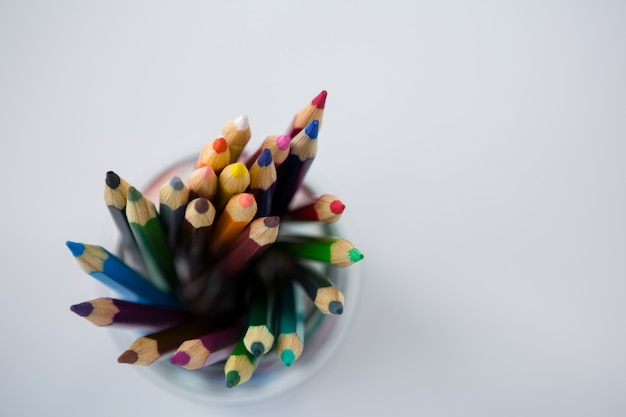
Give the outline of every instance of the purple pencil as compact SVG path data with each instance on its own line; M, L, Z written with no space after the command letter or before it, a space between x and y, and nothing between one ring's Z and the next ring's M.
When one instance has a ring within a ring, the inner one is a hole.
M71 311L84 318L97 326L123 325L128 326L146 326L155 328L164 327L184 321L191 316L183 311L150 305L142 304L110 298L102 297L70 306Z

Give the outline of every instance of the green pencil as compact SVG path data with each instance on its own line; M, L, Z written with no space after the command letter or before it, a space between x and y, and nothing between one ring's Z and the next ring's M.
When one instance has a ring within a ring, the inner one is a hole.
M252 286L252 297L250 306L246 331L244 335L243 341L248 351L255 356L259 356L267 353L271 348L274 342L273 325L273 300L271 294L260 281L257 285Z
M240 340L227 360L224 366L224 372L227 387L231 388L241 384L249 380L253 374L259 361L262 356L254 357L246 348L242 340Z
M349 241L342 238L327 237L323 236L319 237L295 236L279 236L277 241L275 247L295 256L332 264L339 267L345 267L361 260L365 256Z
M149 279L160 289L170 292L177 286L177 275L172 257L153 202L148 199L139 191L131 186L128 192L128 199L126 213L131 229L136 240L142 257L146 265Z

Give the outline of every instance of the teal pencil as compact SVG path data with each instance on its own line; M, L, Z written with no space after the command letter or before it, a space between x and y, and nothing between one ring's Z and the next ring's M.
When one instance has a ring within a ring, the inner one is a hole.
M261 282L252 286L251 302L248 315L247 328L243 340L244 343L249 352L255 356L259 356L267 353L271 348L274 342L273 298L272 293L268 291Z
M181 307L178 301L155 286L142 275L127 265L120 259L104 248L100 246L68 241L66 243L79 265L85 272L111 289L128 301L168 307Z
M173 259L159 220L154 203L143 196L141 192L131 186L129 189L126 213L132 231L147 269L149 279L159 288L164 291L170 292L177 288L178 281Z
M286 281L280 284L277 301L276 350L277 354L284 365L289 367L299 358L303 351L304 345L304 329L305 323L303 298L299 288L295 287L294 283L290 281Z

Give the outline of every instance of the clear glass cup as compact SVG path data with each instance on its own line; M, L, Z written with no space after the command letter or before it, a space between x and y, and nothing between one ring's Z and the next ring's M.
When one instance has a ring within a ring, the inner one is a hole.
M171 352L147 367L137 366L137 370L151 381L171 392L199 401L217 405L232 405L243 404L265 400L283 393L307 380L323 367L335 352L345 337L357 309L361 283L358 263L342 268L320 263L316 265L341 291L346 298L342 315L324 315L307 298L304 349L298 360L290 368L283 365L273 349L262 358L250 380L233 388L226 388L223 361L198 370L189 370L170 363ZM196 158L188 158L173 164L154 177L141 192L158 205L160 186L176 175L186 182L196 162ZM337 223L342 224L340 219L336 224L326 224L315 222L281 222L279 233L300 233L308 235L325 235L345 237ZM111 332L122 353L141 333L128 330L116 330ZM318 192L323 193L324 189L307 181L294 198L304 200ZM124 253L120 253L118 242L118 256L124 258Z

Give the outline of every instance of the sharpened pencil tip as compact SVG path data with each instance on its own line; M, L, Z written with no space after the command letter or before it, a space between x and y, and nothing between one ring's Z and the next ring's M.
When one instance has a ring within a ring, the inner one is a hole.
M83 254L85 247L83 244L75 242L70 241L66 241L66 245L70 250L75 258Z
M264 167L270 165L273 161L272 155L270 150L266 148L261 153L258 158L258 165L262 167Z
M305 132L308 137L312 139L316 139L318 135L319 124L319 120L314 120L305 128Z
M233 122L237 129L241 131L241 130L245 130L249 128L249 122L247 114L243 114L235 118Z
M241 378L240 377L239 373L236 371L232 370L227 373L226 378L226 385L229 389L230 388L234 387L239 384Z
M89 302L84 302L77 304L70 307L71 311L82 317L86 317L90 315L94 309L93 305Z
M139 358L137 353L133 350L127 350L121 354L117 359L118 363L135 364L138 360Z
M243 178L248 172L246 165L240 162L236 162L238 163L233 163L231 166L231 173L233 177L238 178Z
M333 200L330 205L330 209L333 214L342 214L345 208L345 205L339 200Z
M106 174L106 178L105 181L108 187L115 189L119 186L121 182L120 178L116 173L112 171L108 171Z
M365 257L364 256L357 248L353 248L348 251L348 256L351 262L357 262L363 259Z
M216 153L221 153L225 152L228 148L228 145L226 139L222 137L221 137L214 140L212 145L213 149Z
M265 349L264 345L260 342L253 342L251 346L251 353L256 357L257 357L261 355L265 352Z
M326 90L322 90L311 102L311 104L319 109L324 109L327 96L327 92Z
M175 353L171 359L171 363L175 365L182 366L186 365L188 364L190 360L190 356L187 352L181 351Z
M282 352L281 351L280 358L281 360L285 366L290 367L295 361L295 356L294 352L290 349L287 349Z
M333 314L340 315L343 313L343 305L341 302L337 301L331 301L328 306L328 310Z
M209 200L205 198L197 198L195 201L194 206L195 210L199 213L205 213L209 210L210 206Z

